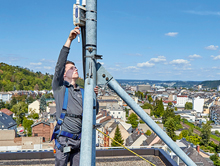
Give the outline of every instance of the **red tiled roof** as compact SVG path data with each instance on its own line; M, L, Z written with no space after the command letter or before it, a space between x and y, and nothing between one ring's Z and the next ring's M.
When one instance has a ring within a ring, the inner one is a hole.
M4 108L0 110L2 112L9 116L13 114L14 113L9 110L5 108Z
M177 97L187 97L187 95L177 95Z
M173 103L177 103L177 101L170 101L166 100L164 101L163 102L163 103L167 103L172 102Z

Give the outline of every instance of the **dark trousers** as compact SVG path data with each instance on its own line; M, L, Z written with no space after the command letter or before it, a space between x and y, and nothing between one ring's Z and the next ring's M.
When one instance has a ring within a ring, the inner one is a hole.
M66 166L68 162L70 162L70 166L79 166L80 154L80 144L81 140L75 140L70 138L69 137L67 142L65 141L67 140L66 137L61 136L59 137L59 141L62 145L66 145L66 143L69 145L67 146L71 146L71 152L65 153L61 152L56 146L55 144L55 148L56 152L55 155L55 166Z

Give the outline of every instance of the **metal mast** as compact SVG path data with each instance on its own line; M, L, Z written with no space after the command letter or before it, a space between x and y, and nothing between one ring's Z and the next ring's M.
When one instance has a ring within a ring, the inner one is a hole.
M80 158L80 166L95 166L95 153L96 155L95 146L96 145L95 134L96 134L94 126L96 122L96 97L94 92L94 88L96 85L96 58L97 46L97 11L97 0L87 0L86 5L86 42L85 47L86 51L85 64L86 65L85 70L85 74L84 95L83 110L82 133L81 145Z

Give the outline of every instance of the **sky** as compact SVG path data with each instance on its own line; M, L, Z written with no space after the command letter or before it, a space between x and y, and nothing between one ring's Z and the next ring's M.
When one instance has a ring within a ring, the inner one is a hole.
M97 0L97 54L103 55L103 59L99 61L115 79L156 80L178 80L189 81L220 80L220 8L220 0L186 0L182 1L172 0L102 0ZM12 65L19 66L44 73L54 74L54 70L59 53L67 38L71 30L74 29L73 20L73 4L77 1L67 0L55 0L51 1L39 0L35 1L25 0L1 0L0 11L0 61ZM74 61L79 71L80 76L82 77L82 57L81 44L75 39L71 46L70 52L68 59Z

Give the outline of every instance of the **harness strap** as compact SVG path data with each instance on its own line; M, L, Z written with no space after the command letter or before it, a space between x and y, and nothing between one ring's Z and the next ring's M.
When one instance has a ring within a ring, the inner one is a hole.
M78 115L67 113L66 112L66 116L77 118L78 118L82 119L82 115Z
M54 127L54 131L52 136L51 141L54 139L55 139L55 144L59 146L59 147L61 146L59 142L58 143L57 139L59 136L64 136L70 138L76 139L80 139L81 137L81 133L77 134L73 134L65 131L62 131L62 127L61 127L65 117L66 116L77 118L78 118L82 119L82 115L78 115L67 113L68 97L68 88L66 87L64 98L63 105L62 109L63 111L60 116L60 117L57 122L58 126L59 126L59 130L56 130ZM84 89L80 88L80 89L82 96L82 104L83 106L84 94ZM57 135L57 138L54 137L56 137L55 134Z

